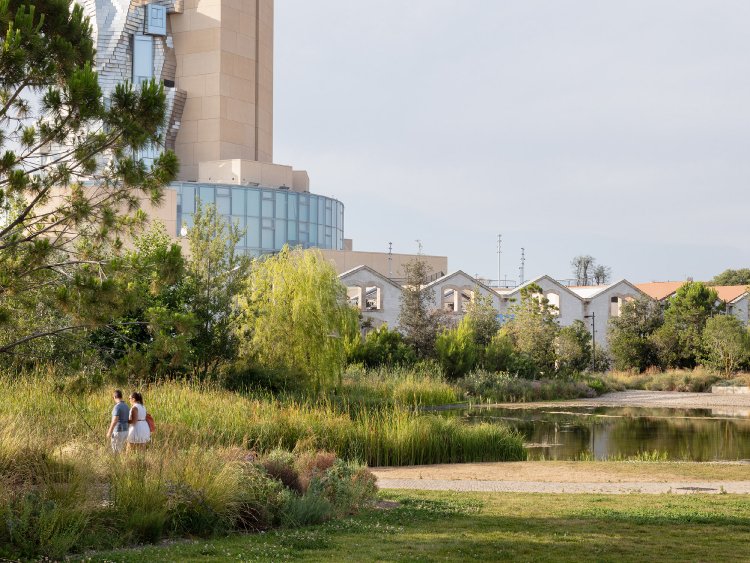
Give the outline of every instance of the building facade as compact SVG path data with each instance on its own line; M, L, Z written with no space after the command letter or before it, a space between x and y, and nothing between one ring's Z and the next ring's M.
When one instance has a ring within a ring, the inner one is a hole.
M175 150L180 162L179 181L171 185L161 208L144 207L149 216L164 223L175 240L190 226L197 204L215 204L220 214L247 231L239 248L252 256L277 251L285 244L340 250L344 249L344 205L335 199L311 193L307 172L273 162L273 78L274 0L81 0L92 25L97 48L96 67L105 96L121 82L155 80L163 84L169 105L163 133L163 144L137 155L147 162L165 149Z

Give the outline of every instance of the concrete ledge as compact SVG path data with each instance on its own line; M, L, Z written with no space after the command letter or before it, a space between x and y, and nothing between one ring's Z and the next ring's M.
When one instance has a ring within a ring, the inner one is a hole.
M750 394L750 387L746 386L720 386L714 385L711 389L712 394L728 395L741 394Z

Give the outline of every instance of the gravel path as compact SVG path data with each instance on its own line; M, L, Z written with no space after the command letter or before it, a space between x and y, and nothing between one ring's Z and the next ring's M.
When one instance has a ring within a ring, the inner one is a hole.
M727 395L707 393L670 392L652 391L642 391L640 390L609 393L595 398L548 402L514 403L503 403L487 406L496 406L520 409L546 407L604 406L619 407L643 407L666 408L695 409L694 408L719 410L728 414L734 414L750 416L750 394L743 394Z
M429 479L389 479L378 477L378 486L384 489L406 489L448 491L479 492L561 493L627 494L634 493L657 494L671 493L678 494L700 493L719 494L723 493L740 494L750 494L750 481L718 481L668 482L664 483L650 482L621 482L615 483L587 482L549 482L503 481Z

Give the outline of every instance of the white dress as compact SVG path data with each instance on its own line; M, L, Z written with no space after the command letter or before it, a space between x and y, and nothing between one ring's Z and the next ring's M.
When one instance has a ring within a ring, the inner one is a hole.
M139 444L149 443L151 436L150 428L146 420L147 410L142 404L136 403L133 408L137 410L137 422L129 426L127 441L128 443Z

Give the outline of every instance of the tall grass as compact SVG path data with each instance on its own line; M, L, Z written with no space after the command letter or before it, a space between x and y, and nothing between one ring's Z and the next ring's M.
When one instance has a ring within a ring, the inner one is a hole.
M723 379L718 375L700 367L690 370L648 371L644 373L617 372L613 371L601 376L607 386L613 390L627 390L634 389L658 391L709 392L712 385Z
M594 397L604 390L604 386L599 379L590 379L581 381L557 379L547 380L528 380L503 372L490 372L482 370L476 370L457 383L466 395L477 401L519 402L542 401Z
M146 406L154 414L158 427L154 439L182 449L197 446L208 448L240 446L262 454L276 448L293 449L301 444L333 452L345 459L376 465L403 465L460 462L517 460L526 458L521 436L504 426L491 424L469 425L458 419L450 419L416 412L414 408L396 404L386 408L368 409L326 401L316 403L246 396L202 385L171 382L155 385L144 391ZM0 394L14 397L0 415L0 423L9 417L63 443L74 437L78 441L101 444L109 419L111 402L109 390L81 393L73 397L62 395L51 378L14 380L0 377ZM403 392L409 398L412 390Z
M416 366L406 367L397 366L368 369L360 365L350 365L343 377L341 395L351 404L383 405L395 404L417 406L432 406L459 403L460 397L458 390L446 381L439 366L430 362Z

